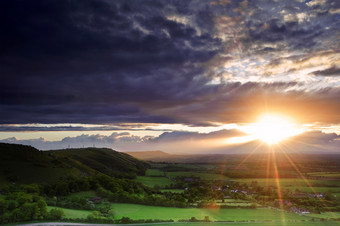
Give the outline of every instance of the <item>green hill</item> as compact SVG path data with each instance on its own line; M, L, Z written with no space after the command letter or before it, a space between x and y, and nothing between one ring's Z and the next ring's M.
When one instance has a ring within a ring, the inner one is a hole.
M117 152L111 149L103 148L92 148L70 149L47 151L40 151L30 146L4 143L0 143L0 183L22 183L45 182L55 182L63 179L69 176L73 176L78 177L95 174L105 174L111 176L129 178L133 178L137 175L144 175L147 168L148 164L142 161L136 159L128 154Z

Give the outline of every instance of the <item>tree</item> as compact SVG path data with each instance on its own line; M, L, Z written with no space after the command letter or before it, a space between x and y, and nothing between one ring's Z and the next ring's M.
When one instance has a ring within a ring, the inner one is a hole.
M120 221L121 221L122 225L123 224L131 223L133 221L128 217L122 217Z
M193 222L197 222L197 221L196 217L190 217L192 218L188 221Z
M41 219L45 217L47 214L47 206L46 202L42 199L41 199L37 201L37 203L40 213L40 217Z
M6 200L2 199L0 199L0 215L4 214L6 211L8 207L8 204Z
M64 215L65 215L63 210L62 209L54 208L50 210L47 215L46 218L50 220L58 220L62 219Z

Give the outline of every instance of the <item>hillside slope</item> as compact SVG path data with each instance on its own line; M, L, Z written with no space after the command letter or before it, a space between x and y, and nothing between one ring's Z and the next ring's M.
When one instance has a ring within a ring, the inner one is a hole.
M99 148L66 149L62 150L44 151L40 151L30 146L4 143L0 143L0 183L14 183L55 182L63 179L69 176L74 176L78 177L95 174L104 174L117 177L133 178L137 175L143 175L148 166L145 162L138 160L128 154L117 152L111 149Z
M86 172L88 167L92 170L98 171L105 174L110 176L127 177L134 177L137 175L144 175L147 168L148 164L133 157L125 153L117 152L107 148L82 148L80 149L74 149L54 150L50 151L51 154L66 162L80 170L85 170Z

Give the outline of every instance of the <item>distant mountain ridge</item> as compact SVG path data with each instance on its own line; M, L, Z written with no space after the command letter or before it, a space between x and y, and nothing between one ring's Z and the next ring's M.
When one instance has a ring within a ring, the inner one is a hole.
M133 178L137 175L144 175L146 170L150 166L145 162L137 159L125 153L118 152L107 148L91 148L69 149L45 151L40 151L30 146L14 144L0 143L0 182L7 183L22 183L45 182L54 182L69 176L74 176L78 177L95 174L103 174L116 177Z
M124 152L138 159L152 161L152 160L154 161L158 159L168 158L172 158L176 156L159 150L154 150L156 151L150 151L132 152Z

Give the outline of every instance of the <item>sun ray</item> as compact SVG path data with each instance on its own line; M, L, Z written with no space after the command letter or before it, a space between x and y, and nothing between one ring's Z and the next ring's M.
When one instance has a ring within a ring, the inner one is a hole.
M284 206L283 204L281 188L280 181L279 171L277 167L276 154L276 153L272 147L270 151L273 157L273 166L275 175L275 179L277 190L278 197L279 203L280 208L282 212L281 213L282 222L285 222Z
M279 146L279 148L283 151L281 152L285 155L289 162L294 168L300 176L312 191L316 196L315 197L321 201L321 202L328 211L330 211L334 218L335 217L337 216L335 215L324 201L324 200L317 196L318 193L314 188L309 182L308 180L298 168L296 165L287 153ZM290 149L288 146L287 149Z
M260 148L262 144L261 143L259 144L248 154L247 155L235 168L235 169L239 169L243 164L244 163Z

